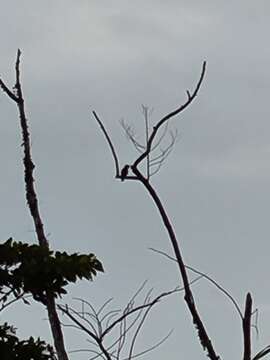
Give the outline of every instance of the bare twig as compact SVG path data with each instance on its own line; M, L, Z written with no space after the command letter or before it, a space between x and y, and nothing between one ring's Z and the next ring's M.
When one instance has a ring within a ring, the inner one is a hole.
M85 332L91 337L98 343L99 339L98 338L98 334L91 331L78 320L77 319L76 317L72 315L70 311L70 307L67 306L65 307L61 305L57 305L59 309L71 319L78 327L79 328ZM79 314L74 311L76 314L77 315Z
M140 352L135 354L136 355L132 355L132 357L129 357L122 360L127 360L137 358L155 349L165 342L170 336L172 334L173 330L174 329L170 330L168 334L165 336L159 341L155 344Z
M259 312L257 307L252 313L252 316L255 315L255 323L251 325L252 329L253 327L256 333L256 337L258 341L259 337L259 333L258 322L258 318Z
M96 112L94 111L93 110L93 114L96 120L101 128L102 131L108 143L112 153L114 160L115 164L116 176L117 179L120 176L119 163L113 144L103 124L99 118Z
M129 352L129 354L128 358L132 358L133 351L135 344L136 340L141 329L151 308L148 307L143 316L141 320L138 325L132 340Z
M180 290L178 288L171 291L164 293L161 294L153 300L152 301L142 305L136 307L132 309L125 313L117 319L103 332L102 337L103 337L107 334L119 323L121 323L122 320L127 317L138 311L142 310L142 309L150 307L150 308L157 303L164 297L172 294Z
M230 293L216 281L211 277L203 272L200 271L191 266L185 265L185 267L195 273L200 275L204 278L208 280L210 282L215 286L228 297L233 304L235 308L241 319L242 321L243 319L243 315L240 309L240 307L237 303L236 301ZM160 250L158 250L154 248L148 248L151 250L168 258L169 259L174 261L177 262L177 261L175 258Z
M22 300L25 304L29 304L27 300L26 299L26 298L30 298L32 296L30 295L25 295L25 293L21 293L23 294L15 295L17 296L13 299L7 302L3 303L3 296L0 300L1 303L2 301L2 305L0 309L0 313L2 311L10 305L20 300Z
M166 122L163 128L163 131L159 137L156 141L152 146L150 153L146 156L146 178L148 179L152 176L157 173L166 159L170 153L175 143L177 135L177 131L173 132L170 130L171 140L168 146L164 150L159 148L160 153L154 157L150 156L160 145L162 141L167 133L168 129L168 122ZM125 132L127 137L131 142L135 148L139 153L143 153L146 150L149 137L149 117L153 110L142 104L142 111L144 119L145 125L145 131L146 145L141 145L136 138L135 133L131 126L122 119L121 118L120 123ZM150 171L150 167L155 167L155 170ZM131 179L130 175L128 178L125 174L125 179Z
M142 110L145 122L145 135L146 145L147 145L149 138L149 110L147 106L143 105L142 106ZM146 158L146 178L149 179L150 175L150 154L148 154Z
M130 125L127 124L124 120L125 119L121 119L120 122L121 125L125 132L127 137L131 142L134 146L137 151L141 153L145 150L145 145L140 144L138 141L139 140L136 140L134 132Z
M171 140L169 144L167 145L165 149L160 149L161 153L153 158L151 158L150 165L150 166L154 164L155 166L155 162L163 161L164 155L168 156L168 154L167 153L171 151L172 148L176 141L178 133L176 129L173 133L173 131L170 131Z

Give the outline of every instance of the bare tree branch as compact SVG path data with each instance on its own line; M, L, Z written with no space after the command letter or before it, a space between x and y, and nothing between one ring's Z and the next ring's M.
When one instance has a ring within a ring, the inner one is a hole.
M113 144L103 124L99 118L96 112L94 111L93 110L93 114L101 129L107 141L112 153L114 160L115 164L116 176L117 179L120 176L119 163Z
M2 89L11 99L17 103L18 103L18 99L16 95L6 86L2 79L0 79L0 86Z
M37 195L34 185L34 178L33 173L35 166L32 160L30 135L26 118L22 88L20 80L20 62L21 52L18 48L15 66L15 70L16 80L14 88L16 95L13 94L5 85L2 80L0 84L5 93L13 100L16 102L18 108L21 128L22 135L24 156L23 160L24 168L24 176L27 202L35 227L36 236L40 245L48 248L49 244L44 231L42 220L40 214ZM64 341L60 322L56 311L55 300L52 293L48 291L46 293L46 305L55 347L59 360L69 360L65 350Z
M208 334L204 325L198 312L192 292L189 283L188 275L186 269L180 249L178 241L172 225L168 216L157 193L146 178L142 174L135 165L137 161L135 161L131 168L133 172L148 191L154 202L157 207L162 219L164 225L168 233L177 261L182 281L184 285L185 293L184 299L192 316L193 322L197 330L199 339L203 349L206 350L211 360L218 360L219 358L214 349Z
M243 326L244 349L243 360L251 360L251 326L252 306L252 298L250 293L248 293L246 297L245 310L245 312L242 324Z
M137 158L133 165L133 167L137 167L142 161L142 160L146 158L150 152L152 147L152 144L160 127L170 119L175 116L182 112L184 110L190 105L197 95L202 83L206 70L206 63L204 60L201 73L200 78L195 89L192 94L189 95L187 101L182 105L175 110L171 112L161 119L153 128L153 130L149 138L145 152L140 156Z
M163 299L163 298L183 290L178 288L160 294L153 299L151 299L152 288L147 292L142 305L134 306L136 297L141 293L146 283L145 281L130 299L120 316L105 328L103 330L103 323L107 317L103 313L106 307L112 299L105 302L97 312L91 304L91 303L81 299L77 299L84 303L90 310L90 312L85 311L83 307L83 312L79 312L66 305L67 306L58 305L59 309L76 325L76 328L81 330L87 334L93 340L99 349L92 358L92 360L103 355L107 359L120 359L121 355L128 340L127 336L134 327L136 327L131 338L128 358L130 359L143 354L153 349L166 340L162 340L152 347L134 355L133 352L135 343L138 335L148 314L152 307ZM105 345L105 339L109 333L115 332L119 328L119 333L111 344ZM92 318L90 321L85 316ZM195 282L199 279L197 278L192 281ZM109 310L108 313L112 313L114 311Z

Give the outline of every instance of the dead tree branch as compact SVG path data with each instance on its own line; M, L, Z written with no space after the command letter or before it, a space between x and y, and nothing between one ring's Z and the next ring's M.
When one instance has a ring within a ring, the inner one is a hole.
M26 193L26 199L34 224L37 238L40 245L45 247L49 247L49 244L45 234L42 220L40 214L37 195L34 185L34 178L33 174L35 166L32 160L30 135L27 122L22 88L20 78L20 62L21 52L18 48L15 66L16 81L14 87L14 94L4 83L0 78L0 85L4 92L8 95L11 100L15 101L18 108L22 137L22 143L24 154L23 162L24 166L24 177ZM64 341L60 323L56 309L54 297L48 290L46 296L46 305L55 347L59 360L69 360L65 350Z
M242 323L243 327L244 351L243 360L251 360L251 326L252 306L252 298L250 293L248 293L246 297L245 310L243 321Z
M148 157L151 151L153 143L157 135L160 128L170 120L170 119L184 111L194 100L198 93L204 78L206 70L206 62L204 62L202 68L199 80L193 92L187 92L188 97L185 103L162 118L154 127L148 139L145 151L129 166L134 176L130 177L126 172L124 179L132 179L141 182L153 200L158 210L164 225L167 231L177 261L181 279L184 285L185 301L192 317L193 322L198 333L198 336L203 349L207 351L207 354L211 360L218 360L219 358L215 351L200 315L199 314L190 286L189 280L183 258L177 238L169 217L157 193L150 183L147 175L146 178L138 168L141 162ZM107 133L107 141L109 137Z

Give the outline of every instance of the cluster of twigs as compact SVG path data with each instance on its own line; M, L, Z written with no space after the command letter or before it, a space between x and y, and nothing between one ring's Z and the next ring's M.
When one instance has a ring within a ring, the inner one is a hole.
M178 134L177 129L168 131L168 122L166 122L162 132L158 138L153 145L148 155L147 153L145 168L145 176L148 180L152 176L156 174L160 169L171 152L177 139ZM130 124L126 123L123 118L120 123L125 132L127 137L131 142L137 151L141 154L146 151L147 145L149 139L150 123L150 115L152 114L153 110L142 104L142 112L145 124L145 143L141 143L136 137L135 131L133 129ZM161 146L169 132L170 138L168 143L165 147Z
M88 360L93 360L101 357L110 360L116 359L129 360L143 355L155 349L163 343L170 335L172 331L159 341L146 349L135 353L135 344L139 334L151 309L164 298L184 289L177 288L167 292L162 293L152 299L153 288L147 292L141 305L136 305L136 299L145 287L146 283L145 281L132 297L126 306L123 310L115 309L106 310L113 299L111 298L104 303L97 311L89 301L78 298L75 299L81 303L81 310L78 310L66 305L59 305L59 309L72 321L73 325L65 324L63 326L70 326L79 330L87 334L89 338L88 341L92 345L91 349L81 349L70 352L88 352L94 354ZM193 282L199 280L196 277Z

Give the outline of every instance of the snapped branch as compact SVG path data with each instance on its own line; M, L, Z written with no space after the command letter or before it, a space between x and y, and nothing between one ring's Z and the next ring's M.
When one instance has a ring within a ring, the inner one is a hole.
M245 310L244 317L242 323L243 329L244 347L244 351L243 360L251 360L251 326L252 306L252 298L250 293L248 293L246 297Z

